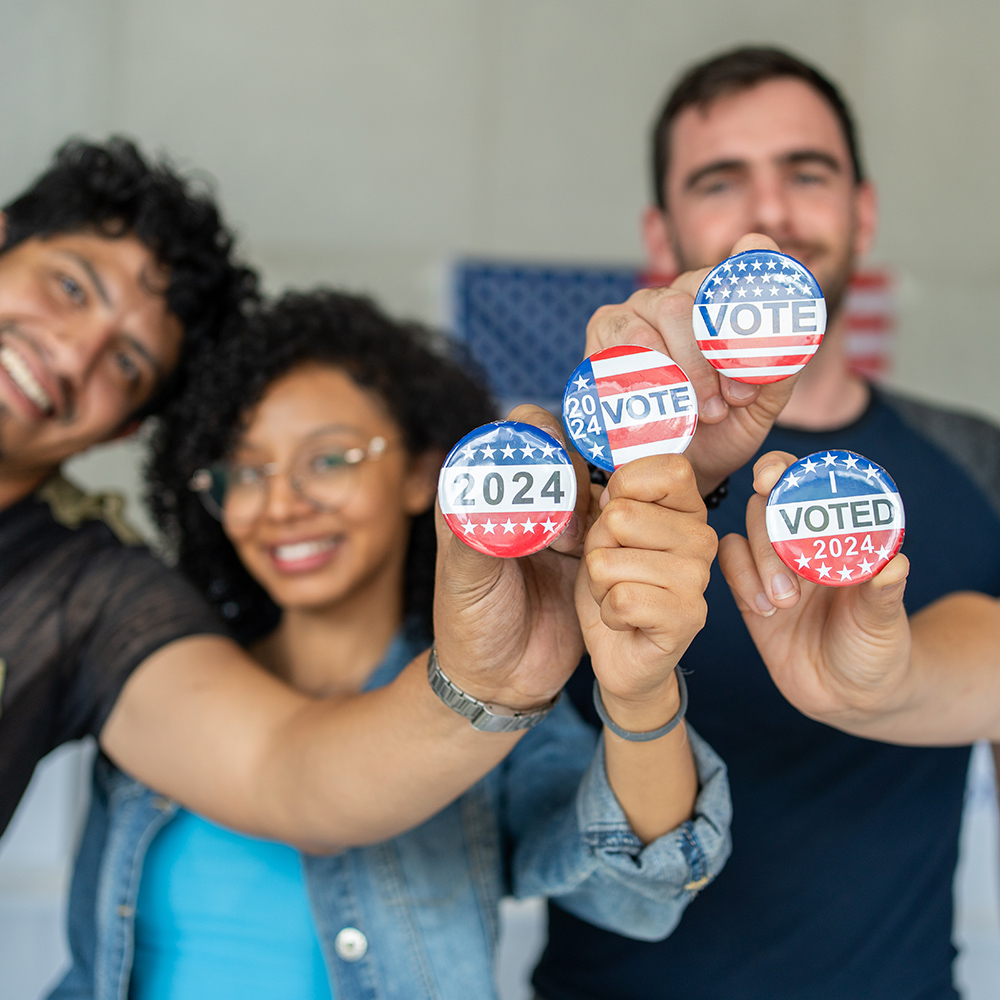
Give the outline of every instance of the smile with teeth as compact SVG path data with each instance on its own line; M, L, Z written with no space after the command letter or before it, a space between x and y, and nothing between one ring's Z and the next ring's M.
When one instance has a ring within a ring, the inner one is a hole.
M0 347L0 365L23 394L36 406L45 413L50 412L53 407L52 400L38 381L29 367L18 352L7 345Z
M333 537L323 539L316 539L276 546L271 550L275 559L281 562L297 562L331 550L336 546L337 542Z

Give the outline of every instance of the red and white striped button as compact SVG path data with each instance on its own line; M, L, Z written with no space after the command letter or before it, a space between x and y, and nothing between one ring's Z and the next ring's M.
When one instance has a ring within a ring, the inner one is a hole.
M826 327L825 299L815 278L800 262L785 254L764 250L748 250L728 258L709 272L696 295L693 313L694 332L699 348L714 367L733 380L757 384L776 382L795 374L812 358L821 343Z

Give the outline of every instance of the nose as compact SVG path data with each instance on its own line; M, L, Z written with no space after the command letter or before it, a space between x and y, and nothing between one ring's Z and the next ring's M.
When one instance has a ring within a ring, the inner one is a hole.
M790 231L791 225L790 204L787 190L778 171L767 171L758 175L753 179L751 213L753 221L750 229L769 236L780 244Z
M56 326L51 348L55 370L59 377L77 387L83 383L96 366L103 353L107 350L116 332L114 317L96 311L81 315L77 314L66 318Z
M274 523L288 522L311 512L313 508L293 485L290 474L283 470L277 470L268 477L262 514L265 519Z

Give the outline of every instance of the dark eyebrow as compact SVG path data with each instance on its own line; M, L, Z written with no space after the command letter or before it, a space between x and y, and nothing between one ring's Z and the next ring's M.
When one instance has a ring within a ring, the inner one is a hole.
M720 160L712 162L698 169L688 176L684 184L684 190L690 191L705 177L714 173L742 169L746 167L746 161L732 159L734 160Z
M833 172L837 174L843 173L843 168L840 162L831 154L818 150L811 150L807 149L790 153L781 158L785 164L792 165L810 163L818 163L827 167Z
M73 259L86 273L94 286L98 296L104 305L110 308L112 304L110 296L107 289L98 273L89 260L77 252L67 250L62 252Z

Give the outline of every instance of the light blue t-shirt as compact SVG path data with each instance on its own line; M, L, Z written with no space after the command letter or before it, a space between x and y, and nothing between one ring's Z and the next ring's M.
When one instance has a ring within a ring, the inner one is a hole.
M332 1000L332 995L310 907L298 852L292 847L237 834L182 809L153 840L146 856L138 898L135 925L135 956L130 988L130 1000Z

